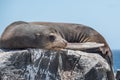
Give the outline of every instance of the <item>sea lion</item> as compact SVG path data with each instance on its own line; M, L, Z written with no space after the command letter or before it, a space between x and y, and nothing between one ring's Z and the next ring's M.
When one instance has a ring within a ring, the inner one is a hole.
M33 48L38 48L53 49L65 48L66 44L67 46L67 41L65 40L58 34L56 33L58 32L54 31L56 30L49 27L40 25L33 25L26 22L18 21L20 22L15 22L11 24L6 28L1 37L0 42L0 48L9 49L18 49ZM45 29L48 28L50 29Z
M91 42L104 43L104 46L99 48L84 50L83 51L89 52L93 52L98 53L104 58L105 58L110 66L111 70L112 71L108 72L107 73L108 80L116 80L114 79L113 64L113 59L112 52L109 46L103 36L98 32L92 28L88 26L82 24L66 23L62 23L46 22L29 22L32 24L42 25L56 27L61 27L61 29L59 33L60 33L63 38L67 41L71 43L78 43Z
M89 50L85 50L83 51L89 52L93 52L98 53L104 58L107 60L111 68L111 71L107 72L108 80L114 80L114 76L112 68L113 64L112 53L106 41L102 35L95 30L90 27L80 24L65 23L61 23L43 22L27 22L19 21L11 24L6 28L1 37L0 42L0 48L6 48L10 49L10 48L14 49L23 48L37 48L54 49L65 48L67 43L67 42L72 43L78 43L91 42L104 43L104 46L96 49Z

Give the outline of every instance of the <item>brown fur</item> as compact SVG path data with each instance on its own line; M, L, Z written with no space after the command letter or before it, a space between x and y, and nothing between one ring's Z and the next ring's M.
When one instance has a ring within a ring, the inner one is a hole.
M11 49L17 49L32 48L38 48L51 49L55 49L53 48L58 49L65 48L66 44L67 46L67 41L63 39L60 35L56 33L54 29L50 28L49 29L48 31L46 28L46 26L38 25L34 25L24 22L23 22L19 21L21 22L16 22L11 24L6 28L1 37L0 42L0 48ZM55 40L51 41L50 40L51 35L54 39L55 36Z
M94 42L100 43L104 43L106 45L103 47L101 47L96 50L92 50L90 51L98 53L107 60L111 68L111 70L112 71L108 72L108 80L114 80L114 77L112 69L113 61L112 57L112 53L106 41L100 33L99 33L95 30L91 28L81 24L62 23L58 23L44 22L28 22L30 23L20 21L19 22L15 22L8 26L3 33L1 37L0 43L0 47L3 48L37 48L53 49L56 48L65 48L67 42L74 43ZM49 36L55 37L55 40L50 41Z

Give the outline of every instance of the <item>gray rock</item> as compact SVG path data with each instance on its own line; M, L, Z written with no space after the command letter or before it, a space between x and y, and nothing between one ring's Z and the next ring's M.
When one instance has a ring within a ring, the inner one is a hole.
M120 69L118 69L116 75L116 80L120 80Z
M108 80L106 72L110 70L110 68L106 60L99 55L98 54L81 52L81 51L66 50L58 51L47 50L39 49L29 49L25 50L15 50L11 51L0 50L0 80Z

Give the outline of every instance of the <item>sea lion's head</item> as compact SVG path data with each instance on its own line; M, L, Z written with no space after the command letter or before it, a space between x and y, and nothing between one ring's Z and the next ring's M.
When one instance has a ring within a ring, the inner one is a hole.
M30 24L26 22L22 22L21 21L13 23L11 25L7 27L3 34L1 39L0 40L0 44L1 42L0 46L1 48L16 49L34 48L49 49L59 50L65 48L67 44L67 41L60 36L62 35L60 35L58 30L54 28L49 26L37 25Z
M49 27L45 28L45 25L43 29L41 28L42 29L38 31L40 32L35 33L36 41L39 49L40 48L46 49L59 50L65 48L67 44L67 41L64 39L62 37L58 32L58 31L53 28L47 28Z

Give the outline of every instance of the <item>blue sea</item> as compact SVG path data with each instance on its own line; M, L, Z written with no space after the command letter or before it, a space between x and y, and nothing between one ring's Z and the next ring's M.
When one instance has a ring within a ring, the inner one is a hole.
M117 69L120 69L120 50L112 50L113 54L114 66L114 70L116 73Z

